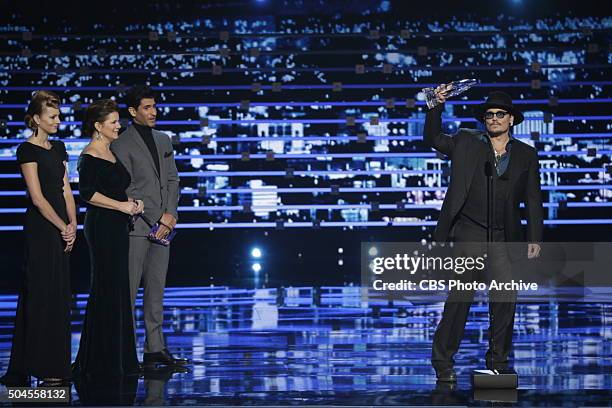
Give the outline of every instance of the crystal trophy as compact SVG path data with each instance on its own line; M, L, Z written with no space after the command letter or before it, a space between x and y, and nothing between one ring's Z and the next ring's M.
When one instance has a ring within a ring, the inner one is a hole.
M454 81L448 84L444 85L446 89L449 93L447 94L447 98L449 97L456 96L464 92L470 88L480 83L480 81L476 79L463 79L458 81ZM424 95L426 103L429 109L431 109L440 104L439 103L436 97L435 92L436 88L429 88L423 88L422 92Z

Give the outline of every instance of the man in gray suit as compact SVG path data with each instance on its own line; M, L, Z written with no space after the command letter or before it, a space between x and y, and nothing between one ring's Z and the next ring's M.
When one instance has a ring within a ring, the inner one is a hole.
M131 183L127 190L128 196L144 201L145 211L136 221L130 234L129 267L132 310L134 310L135 301L141 281L144 289L143 307L146 332L143 361L145 368L152 368L158 365L176 366L188 364L188 360L173 357L166 347L163 332L163 300L169 257L169 247L154 242L148 239L149 232L154 225L158 224L159 228L156 235L158 239L166 238L175 227L178 219L179 179L174 157L173 147L167 135L154 129L157 112L154 92L148 86L134 86L126 94L126 104L133 122L112 145L112 150L131 175Z

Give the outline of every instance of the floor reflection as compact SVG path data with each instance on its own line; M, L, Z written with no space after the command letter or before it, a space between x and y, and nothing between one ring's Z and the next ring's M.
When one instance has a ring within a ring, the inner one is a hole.
M242 290L226 288L176 288L167 290L165 313L167 340L172 352L189 358L195 363L187 370L160 369L114 383L74 384L72 405L185 405L250 403L271 405L304 404L396 405L405 404L440 405L480 405L492 402L538 405L556 403L566 405L607 404L612 386L612 348L610 344L612 303L529 303L517 305L514 366L519 375L519 390L513 394L477 392L470 389L469 374L473 368L481 368L486 347L488 319L486 304L473 304L462 348L457 358L458 385L437 384L429 360L432 337L442 309L442 304L368 304L359 299L359 288L311 288ZM0 367L3 372L8 363L15 296L5 296L0 299ZM82 295L75 302L75 320L73 326L73 353L77 351L85 301ZM138 310L140 340L143 334L141 310Z

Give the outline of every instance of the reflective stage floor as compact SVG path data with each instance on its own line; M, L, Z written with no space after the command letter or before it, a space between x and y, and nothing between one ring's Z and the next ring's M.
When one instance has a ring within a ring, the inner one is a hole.
M515 391L473 392L468 377L472 369L483 368L487 341L488 313L486 303L475 303L472 307L464 340L455 362L459 380L455 387L437 383L429 361L433 333L441 314L442 304L362 303L358 287L339 287L241 290L222 287L206 288L171 288L166 290L165 325L168 346L173 353L187 357L193 362L187 374L160 370L116 384L99 385L72 390L72 405L352 405L462 405L489 406L493 404L529 406L609 406L612 399L612 303L559 303L552 301L517 305L514 340L514 366L519 375L519 389ZM0 371L5 372L8 363L16 296L1 296L0 304ZM79 296L75 303L73 323L73 358L77 350L85 302L85 296ZM137 311L140 354L143 340L142 311ZM0 385L0 395L6 391Z

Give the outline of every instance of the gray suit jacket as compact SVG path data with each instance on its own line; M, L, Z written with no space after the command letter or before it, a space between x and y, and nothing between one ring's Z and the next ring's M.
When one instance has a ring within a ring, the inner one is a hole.
M126 192L128 197L143 200L145 211L137 220L130 235L137 236L146 236L152 226L160 219L164 212L170 213L178 220L177 210L180 192L178 171L175 163L173 147L170 138L164 133L153 129L152 134L159 154L160 171L159 175L150 152L139 133L133 126L129 126L111 146L111 150L127 169L131 177L131 183Z

